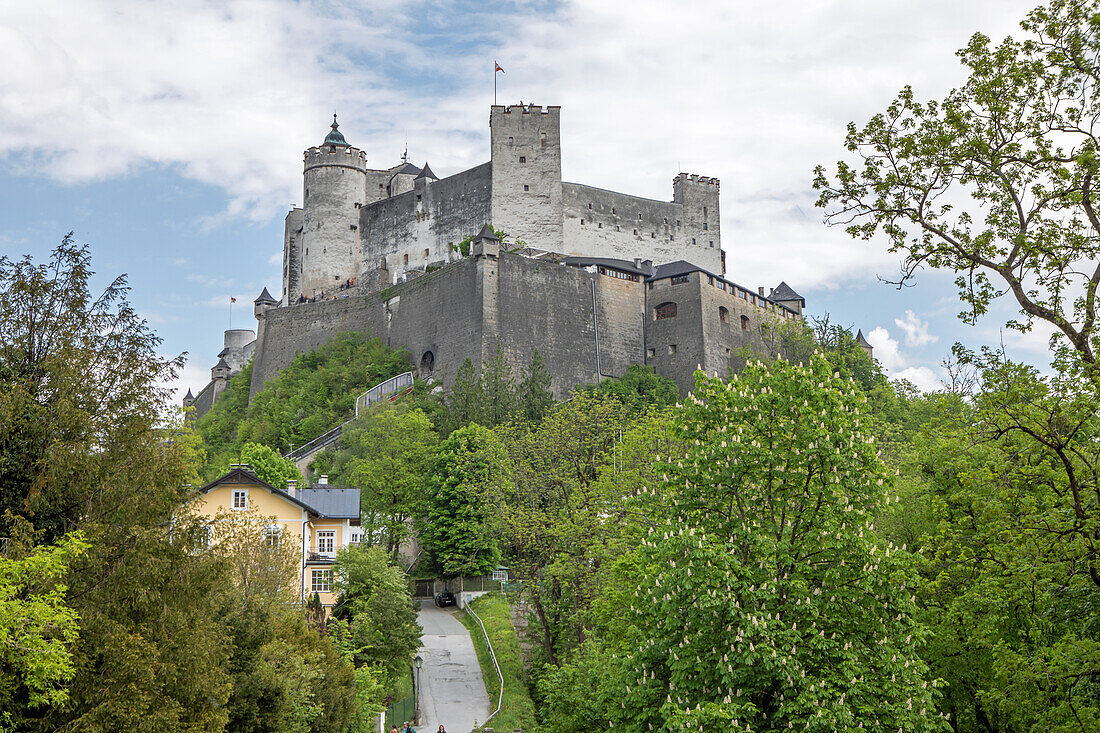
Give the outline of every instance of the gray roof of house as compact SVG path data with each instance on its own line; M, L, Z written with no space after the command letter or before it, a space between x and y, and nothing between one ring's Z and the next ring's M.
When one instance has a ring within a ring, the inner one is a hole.
M774 289L769 297L771 300L780 301L789 301L798 300L804 302L804 298L796 293L784 280Z
M230 365L226 362L224 358L220 358L218 363L216 364L214 368L222 368L229 369Z
M416 177L416 179L420 179L424 178L429 179L438 180L438 176L435 175L430 168L426 161L424 167Z
M861 329L857 331L856 339L857 343L863 346L873 348L872 344L869 343L864 336Z
M474 239L474 241L481 240L489 240L499 242L499 241L493 232L489 224L485 224Z
M313 509L316 513L329 518L343 518L358 519L360 515L360 490L352 488L339 488L326 485L313 485L298 489L298 496L299 500Z
M416 175L420 173L422 170L413 164L406 162L404 162L390 169L394 174L407 174Z

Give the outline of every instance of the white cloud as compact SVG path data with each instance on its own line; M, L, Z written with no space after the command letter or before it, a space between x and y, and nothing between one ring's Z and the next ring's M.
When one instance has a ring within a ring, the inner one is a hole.
M277 251L268 257L267 262L271 265L281 265L283 260L283 251Z
M882 327L877 327L866 334L867 341L872 345L874 358L890 373L905 366L905 359L900 353L898 341L890 336L889 331Z
M912 83L919 97L938 96L963 79L954 52L978 29L998 38L1011 30L1035 0L926 0L916 14L909 5L878 0L779 1L768 3L566 0L558 5L508 4L460 14L448 3L181 0L172 4L84 0L59 3L7 3L0 32L0 162L63 180L85 181L123 175L149 164L173 167L186 177L226 189L230 203L221 215L267 221L301 198L300 151L321 139L333 105L341 112L342 129L380 168L396 162L406 134L415 160L428 159L443 176L488 159L486 116L492 58L502 62L501 100L563 105L563 171L565 178L667 200L677 170L715 175L723 180L723 239L731 278L752 286L785 280L801 293L895 270L881 243L853 241L842 231L823 228L810 182L814 165L842 158L845 124L881 111L901 86ZM437 25L416 25L451 13L444 40Z
M894 323L905 332L905 346L917 347L929 345L938 341L938 336L933 335L928 332L928 323L918 318L912 310L906 310L904 319L894 319Z
M942 388L939 378L934 370L926 366L920 366L916 367L910 367L899 371L891 376L895 379L905 380L910 382L923 392L930 392Z

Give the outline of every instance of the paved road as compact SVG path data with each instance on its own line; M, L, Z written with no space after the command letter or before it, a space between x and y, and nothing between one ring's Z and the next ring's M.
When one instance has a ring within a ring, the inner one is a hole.
M424 723L417 728L418 732L434 733L442 723L449 733L469 733L476 722L483 723L491 710L475 650L468 631L453 615L453 608L438 609L431 600L424 600L418 618L423 630L421 655L424 660L421 675L421 703Z

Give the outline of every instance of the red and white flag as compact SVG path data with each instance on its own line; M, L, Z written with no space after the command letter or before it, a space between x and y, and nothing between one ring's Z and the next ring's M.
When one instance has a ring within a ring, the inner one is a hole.
M235 303L237 302L236 298L231 296L231 303Z
M494 73L497 72L505 73L504 69L495 61L494 60L494 64L495 68Z

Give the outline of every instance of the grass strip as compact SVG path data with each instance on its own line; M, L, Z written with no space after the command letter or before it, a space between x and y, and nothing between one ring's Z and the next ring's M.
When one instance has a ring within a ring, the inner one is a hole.
M510 609L507 600L497 592L476 598L471 604L475 613L480 617L490 638L504 681L504 692L501 710L488 724L496 731L509 732L519 728L528 733L534 730L534 706L529 694L526 671L523 665L519 644L511 619ZM500 687L500 683L480 627L472 616L460 611L457 616L470 632L477 654L484 682L490 698L490 712L495 709Z

